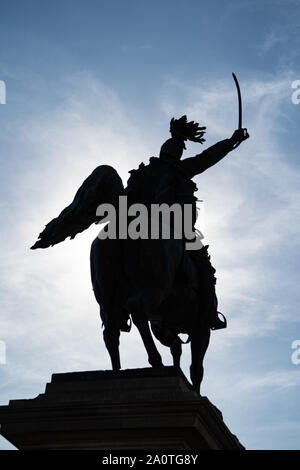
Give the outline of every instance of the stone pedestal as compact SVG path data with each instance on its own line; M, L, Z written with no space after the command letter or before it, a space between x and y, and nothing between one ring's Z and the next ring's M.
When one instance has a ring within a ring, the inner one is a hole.
M181 371L172 367L158 369L149 368L118 371L94 371L53 374L51 382L47 384L45 392L34 399L20 400L11 400L8 406L0 406L1 434L16 447L23 450L91 449L98 450L118 450L122 449L139 450L160 450L243 449L237 438L231 433L223 421L221 412L206 398L195 392Z

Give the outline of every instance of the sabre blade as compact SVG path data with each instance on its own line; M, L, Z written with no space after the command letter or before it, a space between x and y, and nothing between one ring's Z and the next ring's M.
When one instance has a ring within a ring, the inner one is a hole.
M240 88L239 83L235 74L236 73L232 73L232 75L236 85L238 97L238 114L239 112L238 119L238 129L241 129L242 127L242 104Z

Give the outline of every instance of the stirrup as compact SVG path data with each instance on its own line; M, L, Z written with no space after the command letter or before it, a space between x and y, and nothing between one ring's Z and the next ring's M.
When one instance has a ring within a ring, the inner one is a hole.
M211 326L210 325L211 330L214 330L223 329L227 327L227 321L225 317L221 312L217 312L217 316L214 320ZM218 316L221 315L222 317L222 319Z

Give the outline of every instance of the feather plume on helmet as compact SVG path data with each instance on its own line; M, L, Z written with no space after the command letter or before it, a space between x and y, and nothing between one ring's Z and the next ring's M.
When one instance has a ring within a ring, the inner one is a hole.
M172 118L170 122L170 131L172 138L167 140L162 146L160 152L160 157L172 157L180 160L184 149L186 149L185 142L187 140L203 144L202 143L206 140L202 137L204 136L206 127L204 126L200 127L199 124L192 121L188 122L186 114L179 119Z

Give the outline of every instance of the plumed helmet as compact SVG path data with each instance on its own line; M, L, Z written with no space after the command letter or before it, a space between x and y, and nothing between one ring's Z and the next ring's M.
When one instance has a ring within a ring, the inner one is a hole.
M160 157L165 156L174 157L172 158L180 159L182 155L184 149L186 148L185 143L186 140L197 142L202 144L205 140L203 137L206 127L200 127L199 124L193 121L189 122L187 120L187 116L185 115L178 119L172 118L170 122L170 131L172 138L168 139L162 146L160 152Z
M193 121L189 122L187 120L187 116L185 115L179 119L175 120L177 119L172 118L170 122L170 132L173 138L180 139L184 141L189 140L195 142L201 143L202 144L205 140L203 137L206 127L200 127L199 124Z

